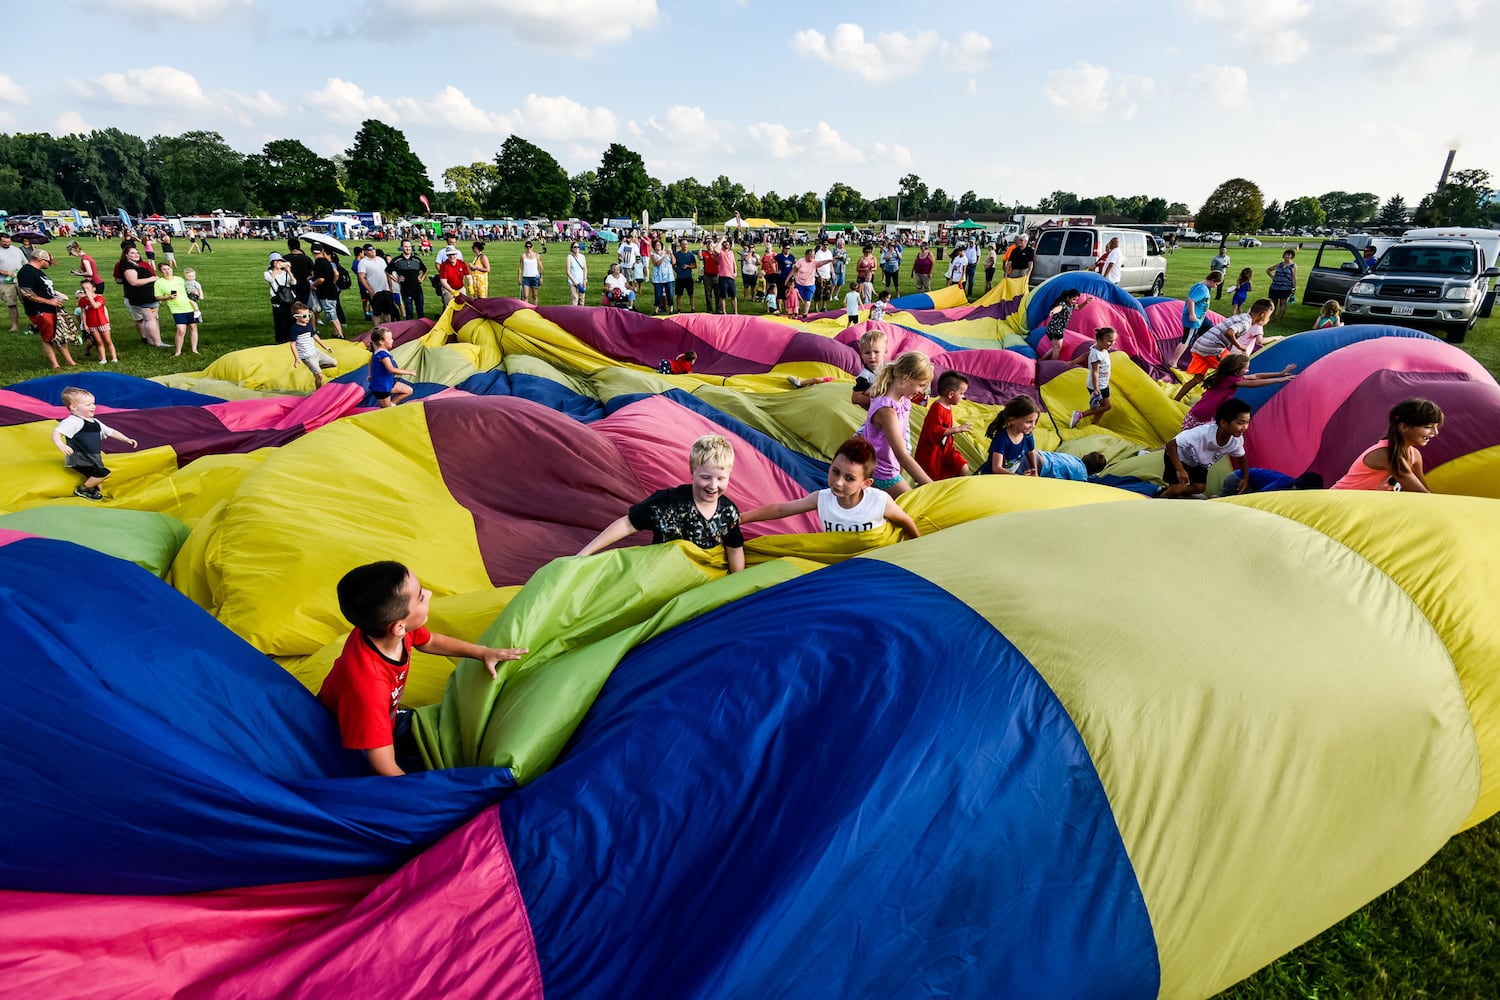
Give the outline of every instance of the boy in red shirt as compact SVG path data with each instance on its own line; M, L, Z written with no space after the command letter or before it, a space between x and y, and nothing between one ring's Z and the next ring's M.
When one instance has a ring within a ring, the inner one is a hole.
M353 569L336 586L341 611L354 627L317 697L337 718L344 748L364 751L374 772L392 777L423 766L411 733L411 710L399 708L409 671L411 647L441 656L468 657L481 661L493 678L498 661L520 659L528 650L488 648L435 633L425 628L432 594L401 562L382 561Z
M955 426L953 420L953 407L964 400L968 379L957 371L947 371L937 380L936 395L928 409L915 450L916 461L935 481L969 475L969 467L966 460L953 441L955 435L973 430L971 423Z

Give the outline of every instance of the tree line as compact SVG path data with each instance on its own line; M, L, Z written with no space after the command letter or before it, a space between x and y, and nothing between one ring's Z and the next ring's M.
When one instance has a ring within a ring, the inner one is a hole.
M955 195L910 173L900 178L893 194L870 197L838 181L823 192L759 193L722 174L707 184L691 177L665 182L650 175L640 154L619 143L610 143L596 168L569 175L548 151L518 135L508 136L493 159L445 169L438 191L401 130L374 119L363 122L348 149L332 157L322 157L297 139L276 139L249 155L235 150L214 130L143 139L114 128L57 137L42 133L0 134L0 205L17 214L74 206L108 214L121 207L136 215L223 211L238 214L309 216L346 206L397 214L415 213L423 196L435 211L468 216L624 217L694 217L711 226L736 214L786 221L826 218L837 223L883 218L940 219L1039 212L1124 217L1143 223L1166 223L1170 217L1190 215L1189 205L1147 195L1084 197L1056 190L1035 204L1012 204L968 190ZM1488 225L1500 220L1500 209L1487 170L1454 171L1445 184L1410 209L1399 194L1383 201L1374 193L1335 191L1266 203L1258 186L1240 177L1221 184L1196 213L1198 231L1239 232L1373 224Z

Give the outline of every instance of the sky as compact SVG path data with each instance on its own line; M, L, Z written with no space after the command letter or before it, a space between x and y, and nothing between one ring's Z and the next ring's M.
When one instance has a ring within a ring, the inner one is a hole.
M1241 175L1259 184L1268 202L1338 190L1401 194L1412 204L1435 186L1448 150L1457 146L1455 169L1482 168L1500 176L1500 140L1490 95L1500 71L1500 10L1476 0L1141 0L1133 5L1092 0L809 3L760 0L350 0L335 4L255 0L96 0L88 6L94 38L84 57L58 58L72 38L45 4L28 4L6 13L12 37L52 38L54 43L10 46L0 70L0 131L78 132L113 126L143 137L209 128L246 153L275 138L297 138L325 156L345 150L364 118L401 127L437 186L444 168L492 158L508 134L518 134L550 151L570 174L594 167L610 141L635 149L661 181L725 174L759 193L821 191L842 180L871 198L894 193L900 177L914 172L931 188L1032 205L1050 192L1161 196L1196 208L1221 181Z

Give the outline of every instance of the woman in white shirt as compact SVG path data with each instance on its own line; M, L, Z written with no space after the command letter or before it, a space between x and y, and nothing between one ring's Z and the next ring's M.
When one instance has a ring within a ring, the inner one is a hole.
M757 282L759 274L759 258L753 246L746 246L741 257L741 282L739 291L741 301L754 301L757 297Z
M611 265L610 269L604 280L606 305L621 305L628 308L633 307L635 293L630 287L630 283L622 272L620 264L616 263ZM618 291L621 296L614 295Z
M585 299L588 276L588 269L587 260L582 252L581 245L576 242L572 244L566 267L570 294L570 305L586 305Z

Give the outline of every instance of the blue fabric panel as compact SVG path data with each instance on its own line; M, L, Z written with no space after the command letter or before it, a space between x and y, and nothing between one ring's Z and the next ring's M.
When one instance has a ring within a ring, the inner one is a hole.
M1072 271L1056 275L1035 288L1027 302L1026 325L1029 330L1041 326L1045 327L1048 313L1064 291L1076 288L1085 295L1103 302L1140 313L1144 319L1145 313L1140 301L1117 285L1113 284L1092 271Z
M1153 497L1161 488L1161 483L1137 477L1108 474L1101 474L1092 478L1092 482L1126 490L1147 497Z
M499 368L471 376L459 384L458 388L477 394L490 395L510 395L527 398L585 423L600 419L605 415L605 407L597 398L576 393L561 383L544 377L526 374L508 374Z
M638 648L619 665L556 766L500 805L505 833L533 926L547 995L563 997L741 998L972 997L1156 997L1160 971L1152 928L1105 795L1071 719L1029 662L986 621L946 592L897 566L858 558L725 605Z
M13 384L4 387L54 405L62 405L61 390L73 386L88 390L100 405L119 408L146 409L175 406L199 406L225 402L222 398L170 387L140 377L111 372L84 372L47 376Z
M4 760L5 820L0 826L0 889L150 894L329 878L394 868L500 797L514 783L507 770L478 768L389 778L370 776L361 753L342 750L333 718L296 680L155 576L136 566L72 544L46 539L25 539L0 546L0 620L9 645L2 666L6 696L0 700L0 760ZM108 600L80 586L84 580L99 582Z
M368 390L368 368L360 368L347 373L329 381L339 383L352 384L365 389L365 394L359 405L363 407L375 407L379 403ZM407 400L418 400L436 394L450 388L447 384L430 382L413 382L403 378L398 379L413 388L413 392Z
M931 310L936 308L935 303L931 295L927 293L913 293L904 296L894 297L889 304L891 308L905 311L924 310Z
M1264 374L1281 371L1287 364L1294 364L1299 375L1324 356L1355 343L1386 337L1412 338L1438 340L1428 334L1407 327L1358 324L1301 333L1284 339L1255 354L1248 370L1250 374ZM1257 410L1288 383L1278 383L1274 385L1236 389L1235 395Z
M661 395L701 415L742 438L800 485L810 492L827 487L828 464L791 450L772 437L719 410L685 390L671 389ZM650 397L651 394L637 393L613 397L606 404L607 413L613 413L623 407Z

